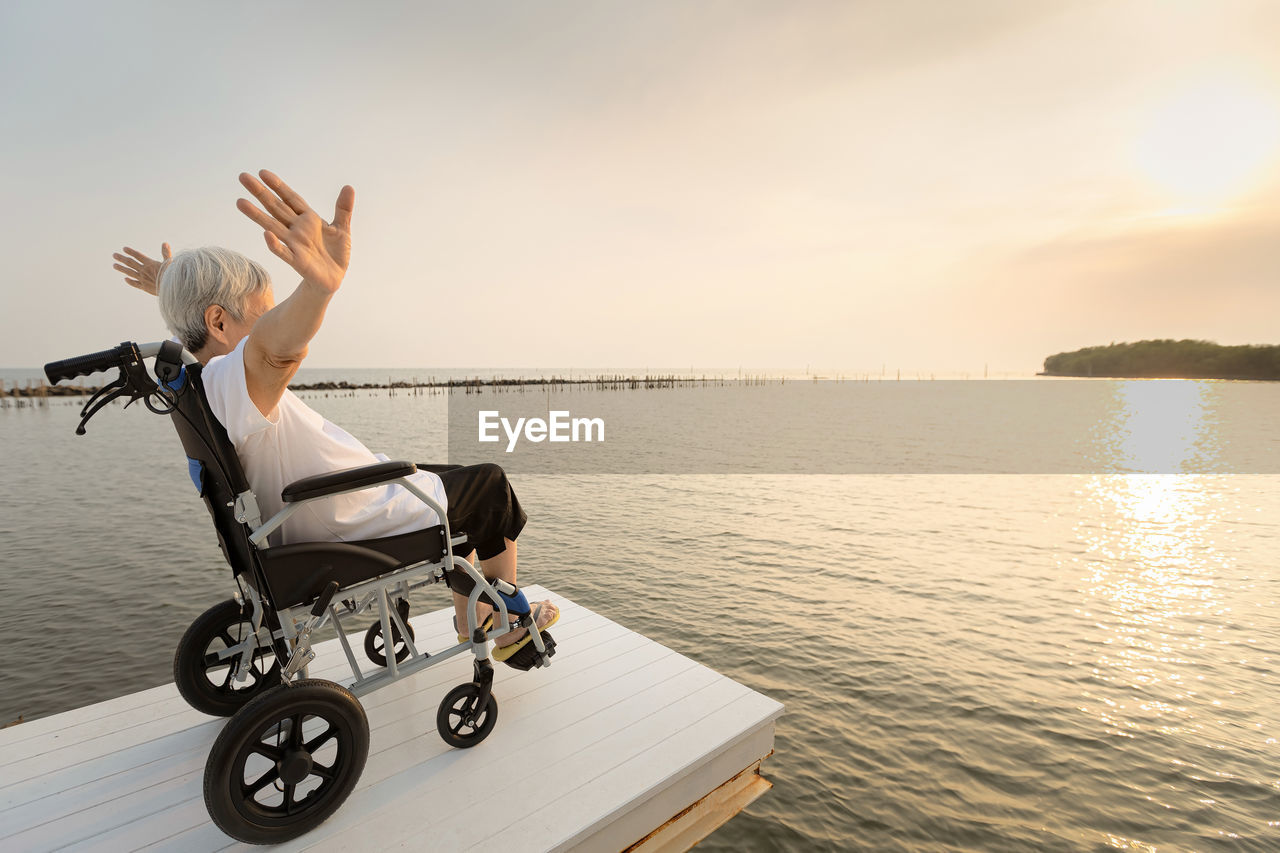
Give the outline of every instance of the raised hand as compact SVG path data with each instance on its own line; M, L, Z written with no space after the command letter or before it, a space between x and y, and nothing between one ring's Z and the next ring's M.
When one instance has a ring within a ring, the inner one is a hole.
M271 171L263 170L259 174L261 181L245 172L239 176L240 182L261 204L262 208L243 198L237 200L237 208L249 218L264 229L264 237L269 250L287 263L308 282L330 293L335 292L341 284L350 260L351 244L350 227L354 201L354 189L344 185L338 196L332 222L326 222L295 192Z
M112 265L114 269L124 274L125 280L129 285L153 296L157 294L158 284L158 273L162 263L153 259L134 249L126 246L122 249L125 254L113 253L112 258L118 262ZM171 245L164 242L161 249L162 259L166 262L172 258Z

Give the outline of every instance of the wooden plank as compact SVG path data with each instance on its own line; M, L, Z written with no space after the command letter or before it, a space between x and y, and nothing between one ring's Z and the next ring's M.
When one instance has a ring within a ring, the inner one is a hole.
M280 846L279 850L322 849L369 849L386 822L402 823L411 815L410 823L434 839L428 849L450 850L435 844L437 816L447 809L439 789L474 783L482 788L486 785L485 776L502 770L494 762L475 758L487 747L501 754L502 746L490 746L500 735L516 745L534 729L529 721L528 708L541 708L541 702L531 701L523 714L511 709L515 703L504 689L498 726L486 742L466 752L446 748L434 732L434 707L427 728L417 730L414 740L390 746L371 758L357 791L331 819L304 837ZM224 849L229 840L209 822L201 799L197 808L183 809L192 826L153 848L159 850L198 851ZM610 670L598 663L582 674L598 681L611 675L614 680L631 683L635 691L643 690L645 682L637 667L658 665L674 653L650 642L629 652L625 670ZM113 836L107 846L72 849L109 849L126 836ZM552 669L564 667L558 654ZM350 840L342 833L352 829ZM234 849L253 849L236 845Z
M89 705L0 730L0 769L15 759L14 747L29 740L46 736L61 737L63 732L110 717L124 719L129 714L148 706L159 704L175 712L189 709L173 684L169 683L135 693ZM335 639L316 646L317 659L310 672L317 677L334 677L323 674L322 670L340 670L343 674L350 671ZM452 609L442 609L416 616L411 620L416 632L424 631L425 635L448 634L453 642L452 634L444 627L451 625ZM523 588L532 599L545 598L567 601L537 585ZM363 639L363 628L349 635L358 648ZM333 652L331 660L325 661L322 652L325 648Z
M73 835L82 824L76 817L87 811L86 818L99 818L91 824L95 832L112 829L114 824L137 821L138 802L149 803L152 789L161 784L173 788L188 788L187 799L202 799L200 786L206 754L224 721L196 714L204 723L187 733L191 748L181 743L175 747L171 738L164 745L173 748L157 759L129 765L129 758L140 754L151 759L153 744L140 746L111 758L127 765L125 769L75 785L76 814L67 816L62 798L46 797L21 809L10 808L0 813L0 838L56 822L56 836L61 844L71 843L81 836ZM370 720L373 750L390 750L397 742L421 736L424 722L434 734L434 711L444 692L470 676L470 660L460 658L370 694L363 702ZM589 634L609 625L616 634L630 634L626 630L578 607L579 618L573 620L574 608L565 607L567 615L557 627L563 637L571 640L584 630ZM430 692L427 701L414 703L414 692ZM450 749L436 737L432 741L441 753ZM410 731L397 733L395 727L409 721ZM74 766L69 772L84 774L83 766ZM520 683L527 691L532 685L528 679ZM518 674L503 667L507 678Z
M772 783L760 775L760 762L756 762L695 803L674 816L665 824L627 849L623 853L681 853L690 849L772 787Z
M220 730L222 718L205 715L190 708L171 685L167 685L171 697L153 693L153 707L162 706L166 711L145 724L124 723L116 731L98 731L96 721L74 726L82 737L71 737L66 728L40 736L23 744L24 756L0 768L0 811L21 803L13 799L14 791L25 781L40 775L43 781L56 778L61 771L70 771L71 778L103 776L121 769L119 755L126 748L137 747L142 751L130 756L152 760L174 754L188 746L190 739L182 736L199 725L215 722ZM452 666L450 678L455 678L457 667L470 667L462 657L430 669L411 680L396 682L366 697L362 702L367 711L422 687L445 679L443 668ZM335 638L317 646L317 659L312 669L314 676L349 681L349 667ZM437 611L410 620L425 645L433 634L447 633L448 644L433 643L438 648L456 643L446 611ZM564 602L561 623L556 628L562 633L579 618L593 616L602 624L607 621L572 603ZM363 641L360 632L352 636L357 644ZM127 713L141 713L137 708Z
M434 716L439 700L448 689L470 677L470 659L459 658L371 694L364 701L371 726L371 758L361 782L362 788L408 756L418 759L454 752L435 735ZM140 789L121 793L119 776L98 792L111 799L85 816L89 824L65 815L41 814L53 833L46 841L56 841L58 846L101 838L114 847L127 846L131 839L146 838L152 830L145 825L151 788L139 785L136 773L132 786ZM178 774L162 780L165 785L183 793L175 795L180 802L197 802L200 808L184 812L195 817L190 827L178 827L179 832L203 823L222 846L228 840L210 824L204 809L201 786L205 755L222 723L216 720L206 742L185 754ZM646 645L667 655L671 652L588 611L578 608L583 617L564 626L557 624L557 633L572 644L581 630L588 636L602 633L601 628L634 646ZM515 678L516 690L504 690L504 695L518 696L538 686L537 679L503 667L494 682L499 686ZM601 652L608 642L584 646L577 658L583 661L605 660ZM427 694L420 700L411 694L398 701L374 703L375 696L381 701L397 691L416 690ZM566 675L574 670L560 663L562 655L556 655L557 669ZM406 753L401 746L424 746L425 756L419 748ZM386 762L378 760L381 753L390 753ZM56 801L48 806L55 811L61 807ZM152 763L140 771L153 771Z
M150 704L158 697L170 694L178 695L174 685L166 684L143 691L85 706L50 716L24 722L19 725L0 730L0 750L7 750L9 746L33 737L44 735L107 715L123 712ZM4 759L0 755L0 764Z
M615 822L627 811L648 800L653 790L697 768L706 758L729 745L730 737L752 727L769 726L772 720L761 718L771 710L752 700L763 698L726 679L709 686L704 694L676 702L641 723L611 735L594 753L595 763L566 762L576 783L566 789L540 789L538 797L523 793L510 825L489 835L490 840L517 827L545 841L545 849L571 847L606 824ZM673 813L665 810L648 818L649 827L659 825ZM608 754L612 765L601 772L599 754ZM618 850L643 835L643 831L617 844ZM738 770L764 755L760 752L739 764ZM704 794L726 778L708 780ZM699 715L691 724L681 726L690 714Z
M560 846L559 851L620 850L642 838L661 822L714 791L718 780L733 778L742 767L757 763L772 752L773 726L771 722L766 726L749 731L736 741L723 747L701 763L650 787L651 795L646 799L638 798L626 808L598 817L593 828L584 830L575 838Z
M11 767L27 757L51 753L65 747L79 745L98 737L111 736L139 725L161 721L180 714L189 718L193 714L203 719L216 719L192 710L181 697L172 683L150 690L3 730L0 740L0 769L9 781L20 771ZM336 639L316 645L317 659L310 670L315 677L345 678L350 671ZM410 619L418 636L431 637L448 632L449 611L435 611ZM361 647L364 628L347 636L357 649ZM37 724L47 723L37 731L23 732L26 727L37 729ZM146 702L134 700L145 696Z
M456 850L506 843L512 836L537 849L622 849L669 821L663 838L683 839L714 828L714 818L766 788L740 780L772 748L773 722L782 706L585 608L537 587L529 587L530 599L549 597L561 606L557 654L550 669L524 673L498 666L494 691L499 700L499 725L486 741L469 750L450 749L435 734L435 712L443 693L471 677L471 657L464 654L362 697L371 728L371 752L363 775L353 795L329 821L280 850L393 848ZM172 684L42 720L20 739L0 731L0 848L17 849L212 851L240 848L209 822L201 790L207 751L226 721L189 710ZM414 630L426 648L452 645L451 608L413 617ZM318 645L312 675L350 679L347 664L336 639Z
M350 822L357 824L357 847L372 838L383 821L403 822L406 815L422 816L415 803L430 801L432 816L443 807L430 783L413 789L413 779L424 777L437 785L464 784L470 774L479 777L494 769L491 764L483 765L470 758L504 731L509 738L522 724L522 715L509 712L508 690L504 692L499 726L486 742L466 753L448 748L436 735L434 725L435 706L453 681L434 694L425 722L421 719L407 742L386 745L372 756L356 791L339 812L313 832L279 848L283 850L297 849L323 841ZM188 789L189 800L180 809L156 816L166 822L159 831L182 835L173 848L186 851L223 849L230 841L208 821L200 791L202 769L180 782ZM84 839L84 844L69 849L76 850L134 849L144 840L156 837L157 827L141 822L126 823L111 832ZM404 795L407 800L381 818L370 813L381 805L389 791L392 797ZM650 642L636 650L651 656L656 653L669 657L673 653ZM167 842L157 845L157 849L171 849ZM185 827L175 827L174 821L187 822ZM559 654L555 667L561 667Z
M309 836L283 849L310 849L331 839L339 849L365 845L384 850L407 842L428 829L434 849L459 850L506 821L512 810L525 807L526 798L548 789L563 786L580 775L581 767L600 759L590 746L609 734L617 726L639 721L665 704L667 696L652 688L654 676L671 672L678 656L669 653L632 677L614 678L607 686L544 709L541 717L554 719L558 729L546 732L534 722L504 726L501 715L498 730L483 743L467 751L468 765L448 774L430 762L415 765L364 792L361 801L367 807L333 828L343 830L334 837L327 830L313 840ZM715 674L689 662L666 679L686 696L715 684ZM425 827L394 818L416 801L426 797L433 809ZM364 812L377 808L372 820L364 819ZM457 760L456 750L442 757L446 760ZM580 755L577 763L565 760L576 752ZM541 847L534 838L527 841Z

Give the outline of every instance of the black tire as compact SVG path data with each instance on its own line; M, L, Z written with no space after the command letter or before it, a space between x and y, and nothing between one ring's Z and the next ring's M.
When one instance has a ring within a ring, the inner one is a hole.
M365 712L353 693L331 681L314 679L278 686L252 700L230 719L211 748L204 772L204 798L212 821L231 838L245 843L270 844L288 841L315 828L339 808L357 784L368 756L369 730ZM299 799L298 788L307 788Z
M371 624L365 635L364 648L366 655L375 665L385 667L387 663L382 634L382 624L380 619ZM392 618L391 625L396 663L401 662L409 656L409 649L403 638L396 622ZM396 606L405 625L410 639L417 639L412 624L408 622L409 603L402 599Z
M178 644L173 663L174 679L181 695L196 710L216 716L230 716L252 699L280 683L281 667L271 646L260 646L254 653L246 681L238 682L232 677L232 661L228 659L221 661L212 656L218 651L238 644L252 633L249 607L228 599L208 609L191 624Z
M485 709L477 714L475 708L480 692L479 686L474 683L465 683L453 688L442 701L437 711L437 729L443 740L452 747L469 748L482 742L491 732L496 724L498 708L496 698L490 693Z

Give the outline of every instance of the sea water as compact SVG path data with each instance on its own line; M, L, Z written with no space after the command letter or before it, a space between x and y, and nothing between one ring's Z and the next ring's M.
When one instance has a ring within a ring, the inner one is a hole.
M983 474L968 459L909 466L900 473L824 474L811 458L802 474L738 472L512 473L530 521L520 540L520 580L544 585L786 704L773 755L762 768L776 787L700 845L710 850L1280 849L1280 749L1276 742L1280 692L1273 669L1280 647L1280 479L1267 467L1280 386L1258 383L1175 383L1159 409L1143 383L1080 382L1060 399L1031 395L1006 418L1067 419L1093 394L1095 437L1115 458L1086 473ZM173 647L190 620L233 589L205 512L191 488L176 437L166 419L113 404L76 437L77 405L54 399L42 406L0 409L0 583L7 612L0 624L0 722L43 716L169 681ZM309 404L392 458L439 462L447 450L448 395L304 393ZM1195 440L1161 444L1157 475L1130 464L1152 448L1142 435L1172 434L1190 413ZM683 401L715 411L717 389L709 386ZM429 590L414 608L443 608L444 594ZM619 392L642 408L658 399L640 390ZM1189 401L1179 414L1166 408L1169 395ZM990 392L970 382L975 408ZM1223 465L1196 468L1207 452Z

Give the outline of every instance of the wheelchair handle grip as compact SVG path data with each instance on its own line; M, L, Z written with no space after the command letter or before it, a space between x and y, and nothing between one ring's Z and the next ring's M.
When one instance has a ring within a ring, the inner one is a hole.
M55 384L64 379L70 379L121 366L121 345L111 349L47 363L44 367L44 372L51 383Z
M311 612L313 617L320 617L328 607L333 597L339 589L339 584L335 581L331 581L325 588L312 607Z

